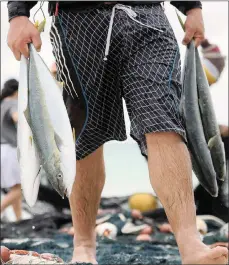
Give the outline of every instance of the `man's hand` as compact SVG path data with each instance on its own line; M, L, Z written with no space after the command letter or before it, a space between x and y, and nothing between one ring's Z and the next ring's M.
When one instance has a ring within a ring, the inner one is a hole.
M225 125L219 125L220 131L222 137L228 137L229 135L229 127Z
M199 8L195 8L190 10L187 12L187 17L184 27L185 25L185 36L182 43L185 45L186 45L191 42L192 38L193 40L194 38L196 47L198 47L205 38L204 35L204 24L202 14L202 10Z
M41 47L42 42L41 41L40 34L39 32L26 16L20 16L13 18L10 22L10 28L9 30L7 39L8 45L14 54L15 58L19 61L22 53L27 59L29 55L28 43L32 42L37 51L39 51Z

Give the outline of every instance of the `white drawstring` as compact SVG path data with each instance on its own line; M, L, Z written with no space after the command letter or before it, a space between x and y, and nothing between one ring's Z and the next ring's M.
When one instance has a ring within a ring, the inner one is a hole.
M149 25L147 25L141 22L136 19L137 15L135 11L131 9L131 6L126 6L121 4L117 4L113 6L112 11L111 17L110 20L108 32L106 44L105 55L104 60L107 61L107 57L109 53L111 37L113 26L113 25L115 14L116 9L123 10L130 18L131 19L139 24L155 30L160 32L164 32L161 30L156 28Z

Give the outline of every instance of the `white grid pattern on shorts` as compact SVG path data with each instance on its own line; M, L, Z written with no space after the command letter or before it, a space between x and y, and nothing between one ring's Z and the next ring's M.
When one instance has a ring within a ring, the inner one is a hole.
M147 154L145 138L144 133L160 131L174 131L185 137L182 121L179 112L179 103L181 90L180 83L180 67L178 47L170 25L160 5L154 7L144 6L133 8L138 15L137 19L143 23L163 30L164 33L157 32L151 28L142 26L132 20L122 11L117 11L115 17L112 33L110 50L107 63L103 61L104 54L111 9L103 9L77 13L60 11L59 18L59 33L63 44L63 41L71 56L88 101L89 111L88 123L82 135L76 143L77 159L81 159L95 150L102 144L111 139L122 140L126 139L121 96L124 96L130 117L131 123L131 134L139 143L143 154ZM57 64L61 66L61 58L58 58L57 44L53 37L54 54L57 59ZM61 70L58 65L58 76L62 78Z
M121 79L123 83L124 98L126 99L127 108L130 116L131 124L131 134L139 143L143 154L147 154L145 134L150 132L171 131L181 134L186 140L182 117L179 113L179 104L181 95L180 68L180 63L179 48L172 30L167 19L159 5L151 9L142 7L138 7L134 10L138 15L138 20L147 25L163 30L162 34L149 27L141 27L130 20L126 20L127 26L126 35L126 46L123 69Z
M116 24L116 41L109 52L112 59L105 64L103 60L106 36L109 23L109 12L105 15L94 10L95 11L85 14L60 11L59 18L59 34L62 40L62 45L65 45L64 49L67 48L72 58L76 73L77 73L87 98L89 111L87 124L82 136L76 141L76 147L77 159L80 159L92 152L104 143L112 139L125 140L126 136L122 103L121 91L119 89L119 85L118 74L120 66L120 52L123 38L119 37L121 30ZM58 46L53 37L54 54L57 59L57 64L60 65L55 47ZM55 25L53 25L51 35L56 33L54 30ZM62 74L60 70L57 77L62 78Z

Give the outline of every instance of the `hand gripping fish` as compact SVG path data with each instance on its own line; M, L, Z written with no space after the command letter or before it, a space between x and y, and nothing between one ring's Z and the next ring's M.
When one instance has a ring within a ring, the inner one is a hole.
M200 60L198 52L194 45L194 41L192 41L187 48L186 53L183 75L183 94L181 102L181 111L185 119L188 144L191 156L193 169L202 186L214 197L218 197L218 187L216 179L217 174L223 178L224 173L224 169L221 162L223 161L222 148L218 137L219 135L216 127L218 126L216 122L214 110L212 106L211 99L209 92L209 89L206 84L207 80L202 66ZM185 31L184 23L178 13L176 12L180 23L184 31ZM207 106L205 110L203 109L204 105ZM220 163L216 165L219 161ZM209 150L210 147L211 153Z
M33 45L29 44L30 55L29 62L22 56L21 65L20 81L19 90L19 107L18 146L19 162L21 170L22 189L27 203L31 206L35 204L37 197L41 175L45 174L54 188L63 198L66 193L69 197L75 179L76 167L75 145L70 123L59 86L49 71L47 67L41 58L37 53ZM27 145L23 144L25 141Z

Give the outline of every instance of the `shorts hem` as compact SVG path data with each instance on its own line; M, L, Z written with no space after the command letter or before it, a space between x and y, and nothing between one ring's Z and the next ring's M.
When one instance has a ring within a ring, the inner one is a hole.
M80 159L79 156L76 155L76 161L79 161L85 158L89 155L96 151L99 148L105 144L111 141L114 141L123 142L127 140L127 135L126 137L120 138L110 137L102 141L91 149L90 151L80 156Z
M157 130L149 128L148 128L144 130L144 138L145 136L145 135L149 133L166 132L175 132L175 133L180 135L185 143L186 145L187 143L186 133L185 130L179 129L163 129ZM140 149L141 153L144 157L148 158L148 157L147 153L142 150L142 141L138 138L140 137L138 137L132 133L130 135L134 141L136 141ZM142 136L143 135L139 136L142 137Z

